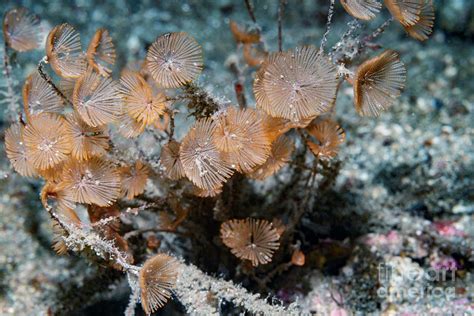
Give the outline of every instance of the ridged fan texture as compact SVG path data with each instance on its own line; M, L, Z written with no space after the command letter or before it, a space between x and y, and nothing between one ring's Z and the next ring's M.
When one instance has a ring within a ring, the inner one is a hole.
M79 34L71 25L64 23L53 28L49 34L46 43L46 53L51 66L58 76L65 78L76 78L82 75L85 70L85 57L82 51L82 47Z
M202 189L211 190L218 188L231 176L233 172L227 159L223 153L219 151L213 141L213 137L216 127L215 123L210 118L197 121L182 141L180 149L180 158L185 174L194 184Z
M74 158L78 160L87 160L93 157L103 156L107 151L109 147L109 139L107 130L102 126L94 127L90 126L83 121L77 113L67 115L66 119L70 126L69 132L72 140L72 151L71 153Z
M24 129L24 139L28 156L33 166L38 169L43 170L54 166L65 160L71 152L72 146L72 141L69 135L69 127L64 118L58 115L49 113L43 113L32 116Z
M16 172L23 176L30 177L36 176L37 172L28 156L27 151L23 137L24 127L19 122L10 126L5 132L5 148L6 154Z
M118 83L110 78L105 78L90 69L85 74L78 79L75 85L73 96L73 103L75 108L85 123L91 126L99 126L116 121L122 112L122 100L120 95Z
M271 147L271 141L266 131L262 115L253 109L238 109L234 107L229 107L216 118L216 128L214 134L214 142L218 149L228 154L229 161L232 163L232 167L243 172L249 172L253 170L255 166L263 164L269 156Z
M173 180L179 180L185 176L184 170L181 162L179 153L180 151L180 143L173 140L163 146L161 150L161 154L160 159L162 167L161 168L167 177Z
M257 82L257 90L262 86L264 95L257 95L258 106L267 112L270 116L286 118L296 122L307 118L327 112L330 108L335 99L338 86L337 73L335 66L330 62L327 56L318 53L318 49L309 46L307 47L297 48L291 51L277 54L273 61L266 63L263 72L263 79L258 78L261 83ZM267 102L258 102L263 98L267 98Z
M380 112L389 108L400 95L404 87L406 79L406 70L404 64L400 61L398 52L388 50L377 56L367 61L358 67L355 77L354 84L354 96L355 108L360 115L367 116L378 116Z
M160 87L167 88L178 88L196 79L200 73L203 67L202 52L201 48L194 38L183 32L177 33L168 33L158 37L149 49L146 58L146 63L149 71L153 78Z
M230 248L232 253L237 257L243 260L250 260L253 266L257 266L261 264L265 264L271 261L274 251L278 249L279 245L279 235L270 221L249 218L242 220L230 220L223 223L220 230L223 243Z
M425 0L421 11L419 20L413 25L408 26L404 26L405 29L410 36L420 41L424 41L428 39L431 34L433 30L434 23L435 17L434 5L432 0Z
M292 153L294 149L294 143L288 136L282 135L272 143L271 152L269 157L264 163L248 174L248 177L259 180L263 180L272 175L281 169L285 165L290 161Z
M25 112L27 117L37 114L46 112L51 113L59 113L63 110L64 106L63 100L61 98L51 86L41 77L39 73L36 71L26 78L23 88L23 99Z
M125 109L132 118L139 122L142 122L148 126L158 119L163 114L166 107L166 98L161 92L154 96L153 95L153 91L151 87L139 73L131 71L126 71L122 76L120 81L121 85L120 91L121 91Z
M345 139L345 133L343 129L335 122L329 119L327 119L322 121L314 123L307 128L308 133L313 136L316 141L307 140L307 145L316 157L329 159L337 156L339 149L339 145L343 143Z
M146 314L149 315L165 305L165 304L171 296L171 290L175 287L177 276L176 263L177 265L176 259L166 254L157 254L145 262L139 273L139 283L141 291L141 300L142 306Z
M396 19L404 26L411 26L417 23L420 19L420 15L424 0L384 0L385 5L395 19Z
M88 47L86 55L88 62L94 69L97 72L103 76L108 76L112 73L112 68L115 62L116 56L115 48L111 37L108 31L101 28L96 31Z
M38 17L32 14L26 8L17 8L9 10L5 15L3 22L3 34L7 45L16 51L23 52L35 49L39 47L40 35L40 21Z
M121 180L119 170L110 162L95 157L89 160L81 162L73 160L69 161L64 167L62 180L59 185L61 189L65 190L72 200L78 203L95 204L99 206L110 206L120 197L121 189Z
M373 19L380 10L382 6L380 2L376 0L340 0L341 4L348 13L354 17L363 20L369 20Z

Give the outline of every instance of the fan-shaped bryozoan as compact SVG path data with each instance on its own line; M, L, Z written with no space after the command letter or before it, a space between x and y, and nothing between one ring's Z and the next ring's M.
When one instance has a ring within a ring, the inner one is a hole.
M271 103L265 92L265 88L263 84L264 83L263 79L266 72L266 67L274 62L279 54L272 53L267 56L263 61L259 69L255 74L255 77L253 85L253 89L256 102L256 107L260 109L269 109L264 111L267 113L270 113Z
M148 50L146 61L147 67L152 77L160 87L167 88L177 88L195 80L201 72L203 66L202 51L198 43L190 36L182 31L178 33L168 33L158 37Z
M216 128L214 132L214 142L218 150L224 152L228 155L228 159L238 171L249 172L253 170L255 166L263 164L270 154L271 142L266 132L262 114L253 109L238 109L234 107L229 107L216 118Z
M250 260L253 266L257 266L260 264L265 264L271 261L274 251L278 249L280 236L277 232L272 223L264 220L248 218L241 220L231 220L223 223L220 230L223 243L230 248L232 253L237 257L243 260Z
M376 0L340 0L341 4L348 13L354 17L358 19L365 20L369 20L373 19L380 10L382 6L381 3Z
M100 28L95 33L89 44L86 55L88 63L93 67L96 72L103 76L108 76L111 74L113 65L114 65L116 57L115 48L111 37L109 33L106 29Z
M256 77L262 82L256 82L254 87L256 94L263 94L263 98L267 98L268 102L261 102L262 96L256 96L257 102L257 106L265 111L272 116L285 118L297 121L317 115L321 114L329 110L335 99L338 86L337 73L336 68L325 55L319 53L317 48L309 46L307 47L297 48L291 51L282 53L277 53L275 57L270 57L270 61L266 62L262 65L262 78ZM262 88L263 92L256 92Z
M316 157L323 158L332 158L336 156L339 150L339 145L343 143L345 139L345 134L343 129L335 122L329 119L326 119L315 123L307 127L307 130L310 135L313 136L316 142L308 139L307 144L310 149Z
M420 18L420 14L424 0L384 0L385 5L395 19L396 19L404 26L409 26L413 25L418 22Z
M72 142L68 132L69 127L67 123L61 116L50 113L42 113L37 115L32 116L24 129L24 139L29 159L35 168L42 170L55 166L66 159L70 153L72 148Z
M26 117L44 112L59 113L63 110L64 106L62 99L46 81L35 70L25 81L23 88L23 100Z
M139 273L139 282L141 293L141 298L142 306L146 314L148 315L163 307L171 295L171 290L175 287L177 276L177 271L176 267L177 263L176 259L166 254L157 254L145 262Z
M58 184L48 181L43 187L40 194L42 204L45 208L52 207L55 213L60 219L65 221L69 224L73 224L77 226L81 226L81 221L77 214L75 210L76 204L68 193L58 186Z
M130 200L136 196L144 192L149 173L150 171L147 165L140 161L136 161L134 165L122 167L120 170L122 181L122 192L125 197Z
M70 25L66 23L54 27L49 34L46 43L46 53L52 68L60 77L69 78L76 78L82 75L85 70L85 60L80 40L80 34Z
M354 86L354 101L356 110L360 115L367 116L378 116L380 112L389 108L397 97L399 97L404 87L406 78L406 70L404 65L400 60L398 52L387 50L378 56L371 59L359 66L355 75Z
M107 151L109 147L109 139L107 130L102 126L94 127L90 126L84 122L78 114L74 113L66 116L66 119L70 126L69 132L72 143L72 149L71 153L74 158L78 160L87 160L96 156L103 156Z
M172 140L163 146L161 150L161 154L160 159L163 171L167 177L173 180L179 180L185 176L184 170L181 162L179 154L180 148L180 143L176 141Z
M119 91L119 85L112 79L103 77L90 69L78 79L75 85L73 96L73 103L75 108L84 122L91 126L99 126L116 121L122 112L122 102Z
M62 180L58 186L62 189L70 196L72 200L78 203L95 204L99 206L109 206L120 197L121 189L121 180L119 170L110 162L95 157L89 160L81 162L70 160L64 167Z
M212 119L206 119L198 120L182 141L180 149L180 158L185 174L194 184L202 189L211 191L221 186L233 173L229 162L226 156L221 152L217 148L213 141L213 136L215 132L216 126Z
M115 48L111 37L109 33L106 29L100 28L95 33L89 44L86 54L87 60L90 66L98 73L103 76L108 76L111 74L113 65L114 65L116 57Z
M421 0L423 3L419 17L419 19L414 25L404 26L407 33L412 37L420 41L424 41L427 40L432 32L434 24L435 16L433 1L431 0Z
M36 176L37 173L27 153L27 151L23 137L24 131L24 126L18 123L12 125L6 130L5 135L5 142L6 152L7 156L16 172L23 176L30 177Z
M255 179L259 180L263 180L272 175L282 168L291 159L291 155L294 149L294 144L292 140L288 136L282 135L276 140L272 143L271 152L269 157L263 165L257 167L255 170L248 174L249 177Z
M138 122L142 122L146 125L150 125L155 121L163 114L166 107L166 98L161 92L154 96L153 95L153 91L151 87L139 73L130 71L125 71L121 78L121 92L124 104L124 109L132 118Z
M38 48L40 39L40 21L38 17L32 14L25 8L17 8L9 10L5 15L3 22L3 34L7 45L17 51L22 52L32 50Z

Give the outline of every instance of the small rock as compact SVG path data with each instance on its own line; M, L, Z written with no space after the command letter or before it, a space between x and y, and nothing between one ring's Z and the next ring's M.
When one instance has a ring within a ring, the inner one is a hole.
M453 207L452 212L455 214L463 214L474 213L474 204L468 205L458 204Z

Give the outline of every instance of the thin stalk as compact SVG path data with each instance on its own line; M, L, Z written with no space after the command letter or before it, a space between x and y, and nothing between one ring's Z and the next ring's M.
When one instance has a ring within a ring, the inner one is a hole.
M18 105L18 100L16 97L14 89L14 83L12 77L12 72L10 59L9 52L9 47L6 41L4 41L4 54L3 58L4 70L4 75L6 83L7 92L5 98L7 100L8 108L12 113L17 112L17 115L15 115L21 123L22 113L20 108Z
M169 132L169 141L171 142L173 139L175 128L175 119L174 114L175 114L173 110L170 110L169 113L170 118L170 122L169 127L170 125Z
M326 26L326 30L322 38L319 51L319 54L323 53L325 45L327 44L327 38L329 33L331 29L332 18L334 13L334 10L335 0L331 0L330 3L328 13Z
M365 43L362 45L364 45L369 42L371 42L383 33L388 26L390 25L393 20L393 17L391 17L387 20L375 30L372 34L368 35L362 39L362 43Z
M279 52L282 52L283 41L282 36L282 23L284 11L285 0L281 0L279 1L278 14L278 44Z
M73 106L72 102L66 97L63 93L54 83L52 79L46 72L44 69L44 65L46 62L46 58L43 58L38 64L37 70L40 75L52 88L61 98L66 103L71 106Z
M252 20L255 24L257 23L256 18L254 13L254 9L252 3L251 5L250 0L245 0L245 4L249 15Z

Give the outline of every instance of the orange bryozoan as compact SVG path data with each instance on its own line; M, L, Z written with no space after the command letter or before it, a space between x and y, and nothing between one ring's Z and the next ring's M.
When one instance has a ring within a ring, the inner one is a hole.
M202 69L203 65L201 48L197 42L186 33L181 32L179 33L169 33L158 37L149 50L146 59L148 69L151 75L158 85L164 88L176 88L184 85L196 79Z
M276 53L263 63L260 70L261 76L257 75L254 85L254 90L257 96L257 106L272 116L286 118L297 122L304 119L327 112L335 101L338 84L336 68L325 55L318 53L318 49L308 46L281 53Z
M170 141L162 147L160 161L161 159L162 168L164 172L169 178L173 180L177 180L185 176L183 166L180 160L180 144L176 141Z
M219 188L233 173L232 168L227 156L217 148L213 141L213 135L216 129L216 125L212 119L204 119L196 122L182 141L180 149L180 158L185 174L194 184L202 189L209 190L213 190Z
M40 26L40 21L38 17L32 14L25 8L16 8L11 10L10 10L5 14L3 22L3 34L6 44L11 48L17 51L22 52L32 50L38 48L40 40L40 34L39 30Z
M250 260L253 266L270 262L274 252L280 246L278 241L280 237L276 230L271 223L265 220L261 220L250 218L242 220L231 220L223 223L221 227L221 238L224 244L231 249L232 253L237 257L241 259Z
M31 116L30 121L25 127L23 135L27 154L33 166L41 171L54 166L65 160L71 152L72 148L72 140L69 134L69 126L64 118L56 114L42 113L37 115Z
M26 117L44 112L57 113L61 113L64 107L63 101L61 98L47 82L36 71L27 77L23 86L23 100Z
M71 198L76 203L95 204L99 206L110 206L120 197L121 189L121 179L119 171L111 162L97 158L91 158L93 159L80 163L74 160L69 161L64 167L63 171L62 180L59 185Z
M122 167L120 170L121 174L122 182L122 189L123 195L129 200L144 192L149 173L149 167L140 161L137 161L134 165Z
M419 20L415 24L411 25L405 26L404 27L407 33L412 37L420 41L424 41L428 39L431 34L433 30L434 23L435 17L434 5L432 0L424 0L421 9L419 16Z
M357 112L364 116L378 116L384 110L388 109L394 102L397 97L400 96L401 92L404 87L406 78L406 68L399 58L399 53L389 50L367 61L358 67L355 77L354 84L354 101Z
M139 283L141 290L141 298L142 306L146 314L149 315L164 305L171 295L171 291L175 285L177 276L176 266L177 260L170 256L165 254L157 254L157 255L147 260L140 270L139 277Z
M238 109L234 107L228 107L224 112L220 113L216 120L216 126L213 137L216 148L228 155L228 160L232 163L232 167L239 171L245 172L249 172L253 170L255 166L263 164L269 156L271 144L270 139L266 132L263 122L263 115L254 109Z
M91 69L89 69L76 81L73 96L73 103L76 110L84 122L89 125L94 127L110 123L117 120L122 110L122 100L120 96L118 83L109 78L102 77Z
M306 128L310 136L314 137L314 142L311 140L307 140L307 145L316 157L327 159L334 158L337 154L339 150L339 145L343 143L345 139L345 134L343 129L335 122L331 120L327 119L315 123Z
M340 0L341 4L348 13L357 18L363 20L369 20L373 19L380 10L382 6L377 0Z
M24 134L24 126L18 123L12 125L6 130L5 135L5 141L6 153L12 165L16 172L23 176L28 177L36 176L37 172L34 167L31 160L28 156L23 134Z
M435 16L434 13L434 9L433 0L384 0L385 5L393 16L404 28L410 36L420 41L424 41L427 40L433 29Z
M115 48L111 37L109 33L106 29L101 29L97 30L92 39L87 50L87 58L88 62L94 69L97 72L103 76L108 76L111 74L113 65L114 65L116 57Z
M85 70L85 57L83 53L79 34L70 24L65 23L55 27L49 34L46 43L46 53L51 66L58 76L66 78L78 78Z
M294 142L287 136L283 135L273 142L270 154L268 158L265 163L258 167L250 173L248 175L249 177L254 179L263 180L272 175L281 169L285 164L291 160L291 156L293 152L294 148Z
M121 89L120 89L124 103L124 109L133 119L146 125L149 125L156 121L163 114L166 107L166 99L164 95L160 93L153 95L152 88L138 72L126 71L121 78Z
M74 113L66 116L66 119L69 124L68 134L72 142L72 149L71 153L74 158L78 160L87 160L91 158L105 155L109 147L109 139L107 130L102 126L94 127L90 126L84 122L78 114Z

